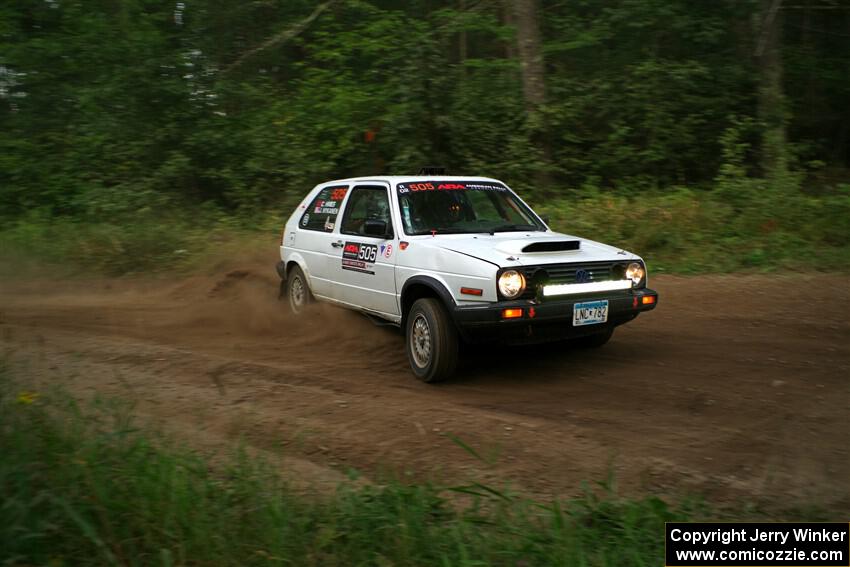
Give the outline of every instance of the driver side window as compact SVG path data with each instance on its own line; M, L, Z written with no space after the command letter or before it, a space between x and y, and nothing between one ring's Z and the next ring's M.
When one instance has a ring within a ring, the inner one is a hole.
M383 221L391 232L392 223L390 216L390 207L386 187L380 186L361 186L353 189L344 212L340 232L344 234L361 236L366 235L364 228L367 221Z

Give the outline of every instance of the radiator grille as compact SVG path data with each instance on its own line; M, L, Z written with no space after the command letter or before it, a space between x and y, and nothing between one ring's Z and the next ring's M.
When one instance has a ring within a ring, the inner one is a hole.
M604 261L602 262L568 263L533 266L526 266L522 268L527 281L527 288L522 297L534 297L537 293L538 287L544 284L567 284L606 281L623 278L628 263L621 261ZM577 278L578 271L583 271L581 279Z

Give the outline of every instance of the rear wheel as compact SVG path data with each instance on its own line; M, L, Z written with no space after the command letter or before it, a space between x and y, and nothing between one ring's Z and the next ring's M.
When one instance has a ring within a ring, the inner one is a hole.
M573 340L575 345L585 348L597 348L606 344L611 338L615 329L612 327L605 331L591 335L586 336Z
M290 270L285 286L285 295L292 313L296 315L300 314L314 301L305 276L300 267L295 266Z
M458 359L458 339L457 332L445 308L439 300L432 298L424 298L416 301L408 312L406 323L406 348L411 368L416 377L425 382L435 382L447 379L454 373Z

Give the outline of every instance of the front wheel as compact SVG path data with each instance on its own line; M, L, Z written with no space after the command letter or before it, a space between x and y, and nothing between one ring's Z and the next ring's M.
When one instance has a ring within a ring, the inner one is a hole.
M425 382L435 382L447 379L454 373L458 359L458 340L457 331L441 301L433 298L424 298L416 301L408 313L406 323L406 349L411 368L416 377Z
M294 266L288 275L285 285L285 293L291 312L296 315L300 315L308 306L313 300L306 278L302 270L298 266Z

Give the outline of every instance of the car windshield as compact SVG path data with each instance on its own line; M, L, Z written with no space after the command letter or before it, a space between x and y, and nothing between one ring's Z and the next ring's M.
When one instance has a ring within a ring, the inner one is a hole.
M488 181L422 181L397 184L399 202L405 233L409 235L431 234L486 233L521 231L546 231L545 227L528 207L523 204L508 188L500 183Z

